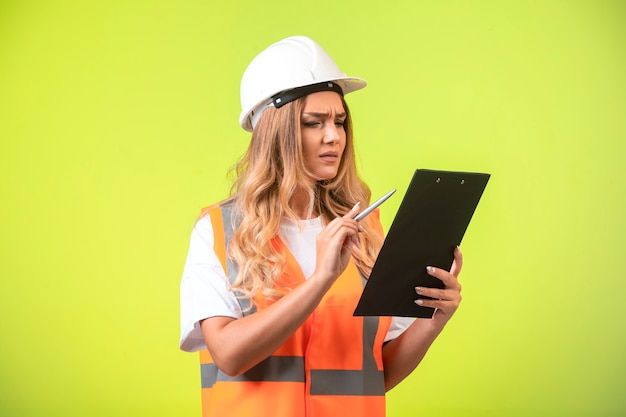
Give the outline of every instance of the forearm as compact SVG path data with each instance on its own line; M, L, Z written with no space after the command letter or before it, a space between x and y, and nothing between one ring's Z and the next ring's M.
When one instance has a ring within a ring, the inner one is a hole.
M386 343L383 348L383 355L385 382L385 387L388 392L410 374L419 364L436 338L441 332L443 327L431 319L416 319L399 337Z
M238 375L248 370L269 356L288 340L291 335L297 330L317 306L330 286L329 282L313 276L271 305L253 314L244 317L240 319L216 318L204 320L202 324L203 335L215 363L222 371L230 375Z

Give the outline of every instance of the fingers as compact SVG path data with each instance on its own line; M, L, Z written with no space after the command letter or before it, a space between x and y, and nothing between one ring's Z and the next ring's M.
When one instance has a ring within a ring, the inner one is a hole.
M347 235L343 237L351 236L356 233L363 230L359 223L354 220L354 218L359 212L360 202L357 202L353 207L348 213L342 217L335 218L325 227L330 236L334 235L338 233L346 233Z
M360 203L358 201L350 211L341 217L338 217L329 222L321 233L317 237L318 243L322 243L326 250L332 252L345 254L345 250L350 251L354 245L360 245L358 233L364 230L361 226L354 218L359 212Z
M445 288L456 289L460 292L461 286L456 275L453 274L452 270L449 272L443 269L430 266L426 268L428 274L432 276L437 278L443 282ZM454 262L453 265L454 268Z
M316 273L326 279L334 279L340 275L348 264L351 254L354 245L359 245L359 224L352 218L358 211L358 205L342 217L338 217L329 222L323 230L317 235L316 242Z
M340 235L344 237L344 238L354 234L358 234L359 230L359 224L348 216L351 214L349 213L345 216L336 218L327 224L323 232L329 237L336 236Z
M460 293L460 289L440 289L420 287L416 287L415 290L418 295L425 297L429 297L431 299L420 298L415 301L418 305L427 307L442 308L448 305L456 307L460 302L462 298Z
M416 293L420 296L430 298L418 298L415 302L417 305L437 309L450 317L458 307L462 299L460 292L462 287L459 285L455 288L447 288L443 289L419 287L415 288Z
M353 207L343 218L352 219L359 213L360 202L357 202Z
M317 237L318 243L322 244L327 251L338 253L346 249L352 249L352 245L358 245L359 241L358 234L360 230L358 223L351 218L354 214L358 212L358 206L356 206L345 216L336 218L329 222L321 233Z
M415 288L417 294L421 296L430 298L420 298L415 301L418 305L437 309L448 316L452 315L459 305L462 298L460 293L462 288L457 278L460 272L463 261L461 252L457 246L454 253L455 258L450 271L430 266L427 269L428 274L441 280L444 285L444 289L419 287Z
M449 316L450 316L455 312L459 305L461 301L461 297L460 295L456 298L451 300L437 299L426 299L422 298L415 300L415 303L420 306L432 308L436 309L440 311Z
M463 256L459 247L457 246L454 251L454 259L450 272L453 276L458 277L461 271L463 263Z

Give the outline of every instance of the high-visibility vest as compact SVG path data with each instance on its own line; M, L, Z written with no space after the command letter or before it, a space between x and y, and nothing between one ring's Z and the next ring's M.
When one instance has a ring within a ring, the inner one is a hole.
M382 353L382 346L391 322L390 317L354 317L353 313L362 292L364 281L354 263L351 260L345 271L336 281L313 312L290 338L270 356L242 375L231 377L220 371L214 363L207 349L200 351L203 417L227 416L282 417L334 417L359 416L380 417L385 415L385 392ZM227 203L206 208L203 213L210 216L214 232L215 242L214 249L232 283L237 274L236 266L225 254L235 227L231 215L232 205ZM278 237L271 241L275 248L284 254L287 261L278 287L292 287L306 280L296 260ZM252 314L270 303L257 297L253 306L240 299L243 315ZM371 214L371 223L381 224Z

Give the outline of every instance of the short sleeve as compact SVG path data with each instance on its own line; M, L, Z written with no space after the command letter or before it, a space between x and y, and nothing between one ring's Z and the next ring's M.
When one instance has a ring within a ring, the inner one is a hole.
M180 348L184 351L193 352L206 347L199 324L201 320L212 317L219 316L231 317L237 319L242 317L241 309L235 296L228 289L228 280L222 266L214 250L213 228L209 216L205 216L198 220L191 234L189 249L183 272L180 288L180 312L181 325Z
M385 343L396 338L402 334L414 321L415 319L411 317L392 317L391 324L389 329L385 338Z

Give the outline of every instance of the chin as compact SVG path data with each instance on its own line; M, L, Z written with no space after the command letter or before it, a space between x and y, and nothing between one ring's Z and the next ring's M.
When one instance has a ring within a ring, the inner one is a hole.
M318 181L328 181L332 180L337 177L337 173L336 171L333 173L326 173L322 175L318 175L317 178Z

